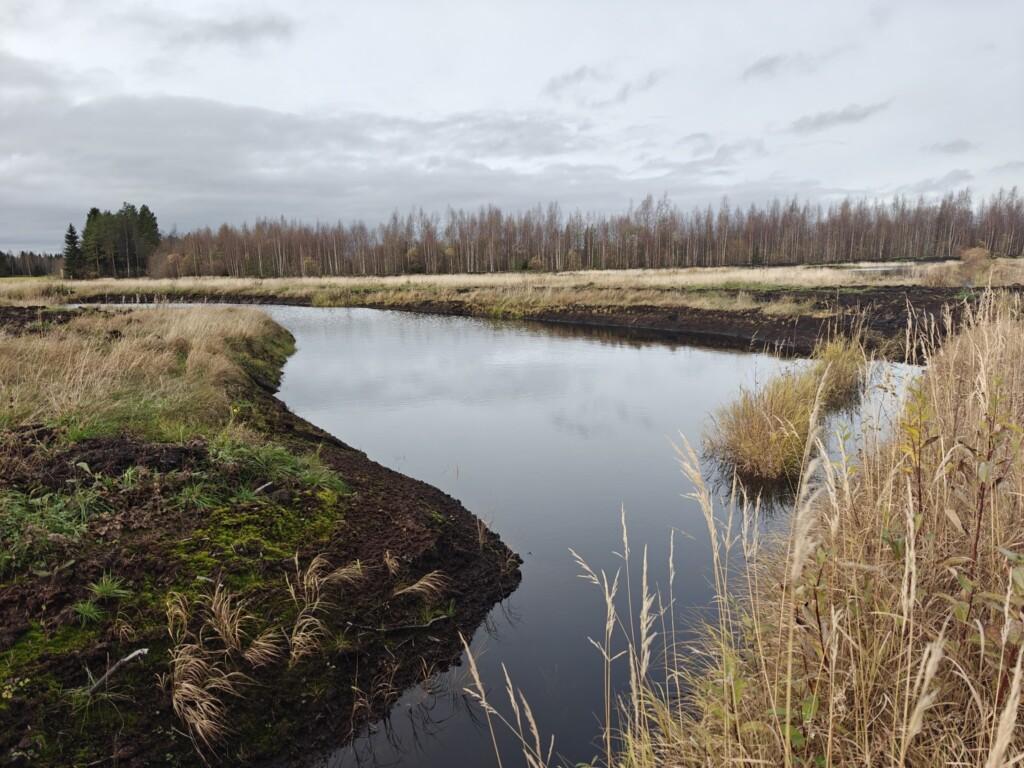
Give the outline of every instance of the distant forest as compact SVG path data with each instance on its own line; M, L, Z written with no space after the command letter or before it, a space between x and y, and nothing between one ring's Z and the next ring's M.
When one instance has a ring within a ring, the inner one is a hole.
M98 277L136 277L148 274L149 260L160 244L161 238L156 216L145 203L141 208L126 202L117 212L101 211L94 207L89 212L80 238L73 224L69 224L65 237L62 266L65 277L72 279Z
M40 253L29 251L22 251L16 254L0 251L0 277L25 276L42 276L58 272L62 263L60 256L54 254Z
M563 214L557 203L510 214L490 205L475 211L449 210L444 217L419 211L405 216L394 213L388 221L372 228L363 223L311 224L265 218L251 225L201 229L179 236L168 236L149 262L149 273L155 276L213 275L250 276L388 275L392 274L682 267L697 266L819 264L849 261L920 260L956 257L963 248L982 244L995 255L1019 257L1024 251L1024 201L1015 188L974 204L967 190L932 201L897 198L888 202L849 199L825 207L789 200L744 209L728 204L685 212L666 200L649 197L620 215Z

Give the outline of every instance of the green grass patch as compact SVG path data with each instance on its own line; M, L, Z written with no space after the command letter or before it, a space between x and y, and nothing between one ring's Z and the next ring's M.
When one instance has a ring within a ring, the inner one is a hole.
M80 487L69 493L46 492L42 493L29 493L13 490L0 490L0 575L25 568L48 569L52 567L47 556L56 549L54 537L75 541L85 532L90 517L108 508L99 490L92 487Z

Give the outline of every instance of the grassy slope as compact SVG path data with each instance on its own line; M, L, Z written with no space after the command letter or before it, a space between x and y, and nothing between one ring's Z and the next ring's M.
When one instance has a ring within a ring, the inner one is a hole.
M419 658L450 662L451 647L428 651L384 673L379 658L397 658L381 633L345 630L346 622L369 626L417 625L446 617L470 633L486 607L515 583L516 559L448 497L377 466L289 415L270 395L293 343L289 335L256 310L210 308L192 311L157 309L128 313L94 312L34 322L13 337L0 334L0 552L0 757L35 765L83 763L118 755L124 763L193 763L193 741L237 761L281 751L314 704L334 707L339 739L349 724L378 713L395 691L371 692L363 702L352 699L360 665L406 686ZM432 587L400 593L437 568L471 570L475 595L445 577ZM118 669L109 682L89 692L93 679L140 647L149 653ZM277 689L271 705L258 690L266 684ZM175 623L168 611L176 605L185 616ZM415 654L415 638L402 643ZM388 509L389 521L371 510Z

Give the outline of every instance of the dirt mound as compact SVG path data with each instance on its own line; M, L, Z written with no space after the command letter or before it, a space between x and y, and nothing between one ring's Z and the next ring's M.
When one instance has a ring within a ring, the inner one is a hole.
M13 335L44 332L50 327L68 322L81 311L74 309L57 309L41 306L0 306L0 330Z

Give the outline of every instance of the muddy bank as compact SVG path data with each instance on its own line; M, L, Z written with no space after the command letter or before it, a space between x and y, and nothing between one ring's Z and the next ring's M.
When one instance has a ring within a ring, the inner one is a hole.
M236 393L237 419L272 442L258 446L199 438L169 445L123 435L71 439L61 428L30 424L0 434L0 516L8 527L22 521L11 557L0 568L0 765L114 764L132 766L197 764L196 737L175 713L170 660L186 643L170 634L168 606L177 594L196 607L218 589L234 595L243 638L233 651L196 610L187 622L190 642L210 647L204 660L233 674L234 689L219 691L227 732L202 748L207 760L222 764L291 764L344 743L365 724L382 716L404 689L459 661L462 635L470 637L496 602L513 592L520 579L518 557L456 500L434 488L386 468L288 411L272 394L277 378L259 369L244 392ZM316 557L349 575L335 583L324 580L311 651L297 654L305 575ZM68 529L61 532L35 522L41 513L68 514ZM277 647L263 659L254 652L257 634ZM1 317L33 317L36 310L6 310ZM117 662L144 648L147 652L116 668ZM97 589L110 576L117 589ZM277 370L285 357L268 353ZM430 588L422 586L429 574L438 574ZM247 353L266 358L258 344Z
M189 293L171 296L163 294L109 294L90 297L81 301L110 303L189 302L225 302L247 304L350 306L456 316L503 318L622 331L642 338L671 340L713 347L746 350L777 350L787 354L809 355L822 334L834 329L848 330L856 323L862 324L867 346L877 353L899 355L910 316L941 316L944 306L956 307L981 292L963 288L911 286L866 286L832 289L743 290L759 302L793 300L809 309L796 314L772 315L757 309L731 310L702 309L682 306L645 305L605 306L573 305L537 309L506 302L500 307L490 307L457 300L404 302L399 299L378 303L370 293L358 299L340 296L334 304L314 296L280 299L265 295ZM1018 286L1006 290L1018 292L1024 289ZM715 293L737 293L717 289Z

